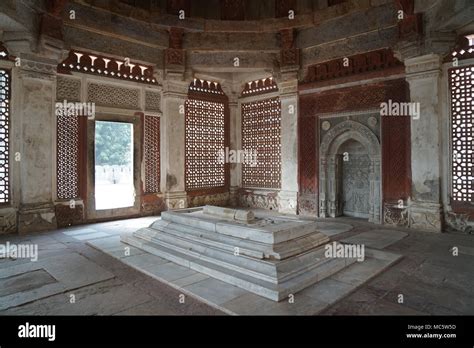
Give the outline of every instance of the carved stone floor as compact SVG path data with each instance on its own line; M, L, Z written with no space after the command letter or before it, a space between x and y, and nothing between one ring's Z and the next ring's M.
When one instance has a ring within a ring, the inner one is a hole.
M361 242L366 243L373 249L381 248L385 251L403 255L402 259L361 286L354 288L361 279L362 270L353 270L348 274L340 274L330 279L320 288L304 290L296 295L294 303L280 302L278 307L270 307L265 299L204 276L187 269L178 268L167 262L161 264L159 277L173 279L174 287L136 270L140 264L146 265L149 257L139 250L131 248L128 256L124 254L123 246L119 244L120 235L150 225L156 218L151 217L79 226L50 232L20 236L0 236L0 244L11 243L36 243L39 248L39 262L31 262L25 259L11 260L0 260L0 283L7 284L4 292L0 293L1 315L115 315L221 315L225 313L292 314L318 314L329 315L374 314L382 315L413 314L457 314L474 315L474 295L471 290L474 286L474 236L458 234L436 234L370 224L355 219L343 218L324 222L336 222L343 225L327 225L327 230L337 240L349 240L353 243ZM214 300L225 312L209 305L191 296L186 296L184 303L180 303L180 292L176 287L187 289L187 294L192 292L202 299L212 295L209 289L220 287L219 296L214 296ZM28 278L29 286L12 286L12 275L18 281ZM374 272L380 262L375 259L368 271ZM459 255L454 257L451 249L455 246L459 248ZM403 295L404 303L398 303L399 294ZM55 270L59 262L64 272ZM69 297L75 295L76 302L72 304ZM85 271L89 273L90 277L80 277ZM400 239L395 236L403 236L400 232L407 233L405 237ZM107 254L96 248L107 249ZM383 234L387 230L395 233ZM347 226L354 226L348 231Z

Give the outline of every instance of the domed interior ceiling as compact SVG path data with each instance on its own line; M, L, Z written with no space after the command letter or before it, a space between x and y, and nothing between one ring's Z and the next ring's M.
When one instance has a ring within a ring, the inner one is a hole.
M127 11L127 6L157 14L177 14L181 9L187 13L187 17L207 19L238 20L252 20L287 17L289 10L293 10L299 14L308 14L321 8L327 1L311 0L243 0L238 1L234 0L121 0L117 1L110 1L107 5L112 6L123 11ZM85 1L91 5L102 6L105 1L89 0ZM344 2L344 0L331 0L327 3L330 6Z

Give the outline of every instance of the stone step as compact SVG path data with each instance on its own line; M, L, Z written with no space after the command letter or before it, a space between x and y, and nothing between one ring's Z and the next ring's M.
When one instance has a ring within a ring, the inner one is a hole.
M171 235L166 232L148 228L139 230L133 234L136 238L140 238L152 243L174 250L181 253L205 259L212 263L218 264L233 271L237 271L251 274L255 277L271 282L277 282L277 271L275 265L270 262L266 262L261 260L253 259L244 255L235 256L232 252L225 250L220 250L214 247L202 243Z
M322 247L312 249L293 257L281 261L256 259L241 253L237 257L234 253L234 246L225 245L225 248L221 248L223 244L209 241L206 234L199 238L195 236L196 230L193 234L176 230L181 226L174 223L168 224L154 224L152 228L143 229L134 233L136 237L157 243L169 248L185 253L196 253L201 256L209 258L209 262L218 263L230 269L248 270L255 272L253 276L276 283L287 280L298 275L327 261L324 255L324 248Z
M174 223L166 222L154 223L151 228L161 231L176 235L180 237L186 236L189 240L201 241L229 251L233 253L235 251L234 247L238 247L240 255L246 255L254 258L263 259L265 255L264 249L268 247L261 243L252 242L229 236L219 234L219 233L202 230Z
M205 230L252 241L268 244L277 244L312 234L317 230L315 222L293 220L262 226L257 223L245 224L212 217L204 214L199 214L199 209L194 210L192 209L162 212L161 217L163 221L171 222L196 228L201 230Z
M316 231L312 234L303 236L290 241L276 244L268 244L245 239L219 233L216 231L209 231L174 222L159 220L152 224L151 228L166 232L167 226L173 226L173 231L179 231L198 238L222 244L230 248L233 253L235 246L239 248L240 254L263 259L263 258L281 260L297 255L318 246L329 242L329 238L325 235Z
M229 269L218 264L210 262L203 258L199 254L185 253L171 249L159 244L141 239L134 236L126 235L122 237L122 241L145 251L201 273L203 273L251 292L275 301L280 301L312 284L336 273L346 267L346 259L330 259L326 262L306 271L287 281L277 284L254 277L250 274L241 272L237 270L229 271Z

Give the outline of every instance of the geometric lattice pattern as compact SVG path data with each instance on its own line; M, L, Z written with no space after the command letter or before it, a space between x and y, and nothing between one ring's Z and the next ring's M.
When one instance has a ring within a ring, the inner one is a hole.
M61 102L65 100L68 102L79 102L81 98L80 93L81 95L81 80L77 79L64 77L60 75L57 76L56 100Z
M242 104L242 142L243 150L257 155L257 165L255 166L245 163L242 164L242 179L244 187L267 188L279 189L281 185L281 109L280 98L273 98L252 102Z
M79 174L80 126L79 118L84 116L70 115L59 115L57 118L57 194L59 199L74 199L79 197Z
M219 160L219 153L223 151L225 147L225 104L221 102L208 101L198 99L190 98L186 101L185 126L185 147L186 169L185 174L186 190L221 187L225 185L225 167L223 162Z
M5 70L1 69L0 72L0 204L9 203L10 199L10 188L9 165L9 129L10 111L9 107L10 93L10 74Z
M139 109L139 101L140 91L137 89L131 89L125 88L102 84L90 83L88 87L88 101L96 103L98 106L102 106L118 108L132 109L134 110Z
M317 178L317 161L319 158L316 149L316 143L317 135L316 122L314 117L302 117L298 120L299 124L299 153L300 159L299 163L300 175L300 192L304 194L312 194L316 193L316 185L315 181Z
M147 91L149 90L145 91L145 110L150 111L160 111L161 109L161 94L158 92Z
M156 193L160 192L160 117L145 116L144 135L144 147L145 169L145 193Z
M452 199L459 202L474 202L474 66L462 67L450 69L451 114L452 157Z

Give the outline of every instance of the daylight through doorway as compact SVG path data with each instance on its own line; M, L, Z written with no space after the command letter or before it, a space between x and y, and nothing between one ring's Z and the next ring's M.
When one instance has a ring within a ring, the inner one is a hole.
M95 198L96 210L103 210L129 207L133 206L135 197L133 175L133 124L121 122L96 121L95 128Z

